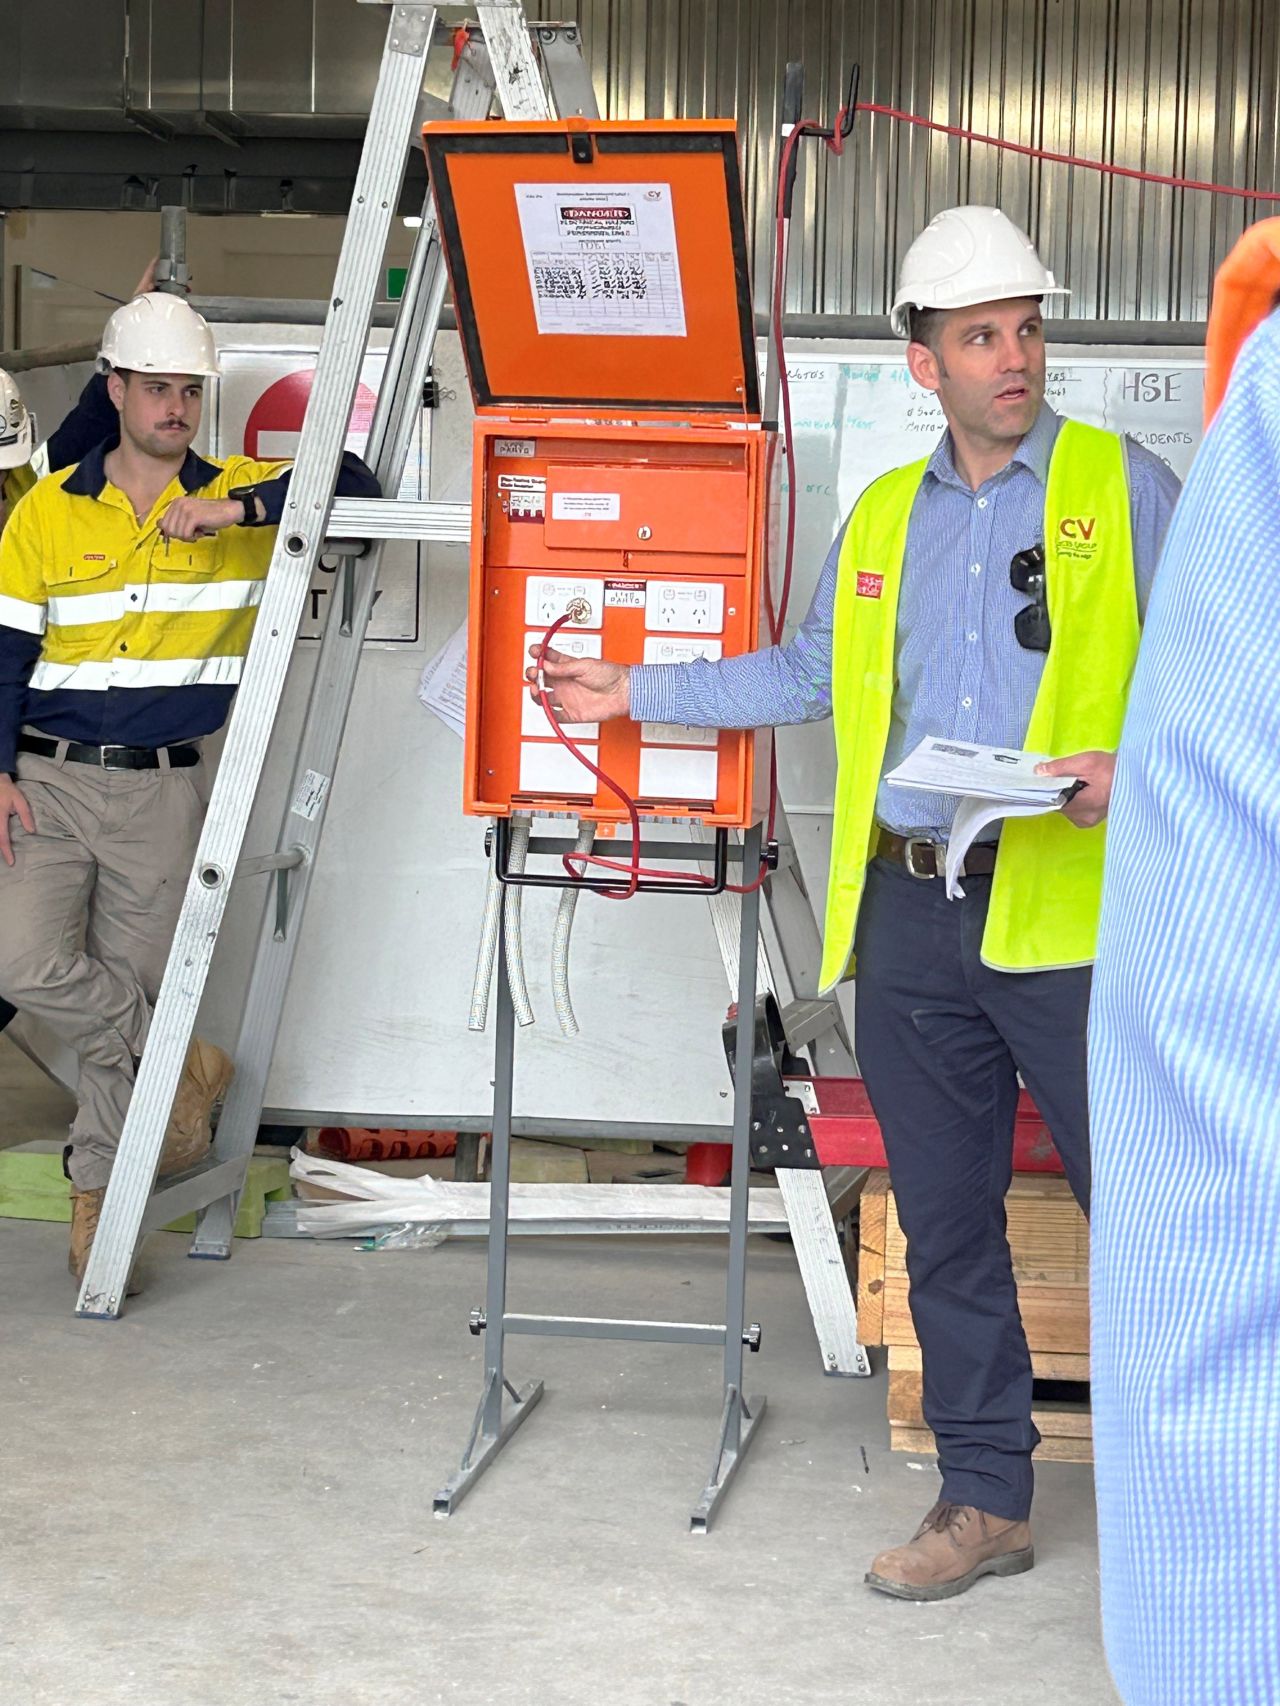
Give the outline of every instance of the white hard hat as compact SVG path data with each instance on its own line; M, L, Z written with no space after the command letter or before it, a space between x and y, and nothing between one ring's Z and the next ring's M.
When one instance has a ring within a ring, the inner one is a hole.
M31 459L36 433L35 419L26 407L14 379L6 372L0 369L0 469L9 469L26 465Z
M1069 295L1042 262L1031 240L998 209L991 207L963 206L940 212L910 246L903 260L890 320L892 331L899 337L909 336L909 309L953 309L990 301Z
M159 291L139 296L116 310L107 322L97 363L100 373L116 369L195 376L216 376L220 370L213 336L208 323L179 296Z

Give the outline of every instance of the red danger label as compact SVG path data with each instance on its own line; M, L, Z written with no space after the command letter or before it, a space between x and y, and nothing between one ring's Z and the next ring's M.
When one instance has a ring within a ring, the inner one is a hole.
M606 579L604 583L604 602L606 607L637 608L645 608L645 583L640 580L610 580Z
M881 599L884 575L865 572L859 572L857 576L856 595L863 598Z
M560 208L560 217L566 222L584 221L589 223L595 221L629 220L633 213L629 205L608 206L564 207Z

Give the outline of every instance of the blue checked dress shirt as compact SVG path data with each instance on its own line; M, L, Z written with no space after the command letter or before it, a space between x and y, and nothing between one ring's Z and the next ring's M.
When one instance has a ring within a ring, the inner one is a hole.
M892 769L926 735L1021 748L1043 669L1044 655L1020 647L1014 632L1014 616L1029 601L1009 583L1013 556L1042 541L1046 480L1061 417L1046 405L1006 466L974 492L956 472L949 432L931 455L909 524L898 616L897 677L884 770ZM818 720L830 716L832 622L841 533L830 550L809 611L786 644L720 662L634 666L631 672L631 717L640 721L723 728L767 727ZM1145 612L1161 545L1181 485L1171 469L1155 455L1128 439L1134 554L1140 611ZM956 802L944 796L881 785L877 805L878 822L897 833L947 839Z
M1276 1706L1280 1699L1280 787L1280 601L1280 312L1257 330L1238 357L1226 398L1191 470L1160 566L1117 759L1090 1027L1090 1085L1094 1176L1092 1240L1092 1390L1105 1640L1125 1706Z

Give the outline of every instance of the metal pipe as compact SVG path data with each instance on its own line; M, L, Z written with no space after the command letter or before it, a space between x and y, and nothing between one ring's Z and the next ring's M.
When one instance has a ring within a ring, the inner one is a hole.
M568 1038L577 1037L580 1029L573 1009L569 976L569 959L574 917L581 889L574 886L567 886L562 891L554 925L552 947L552 989L553 1003L562 1033ZM573 851L585 854L591 851L596 833L594 824L582 822Z
M483 1032L486 1028L502 910L504 889L490 863L487 873L485 900L467 1028L472 1032Z
M258 298L233 296L223 297L207 297L192 295L190 303L209 323L302 325L324 325L329 307L328 299ZM397 324L400 303L376 303L373 310L372 325L391 328ZM452 306L446 306L441 313L441 329L456 330L456 319Z
M187 209L182 206L169 205L161 207L161 234L160 251L155 270L156 288L158 292L186 295L189 289L190 275L187 259Z
M12 374L52 367L68 366L83 363L93 363L98 355L99 343L89 343L56 345L30 351L13 350L0 352L0 367Z

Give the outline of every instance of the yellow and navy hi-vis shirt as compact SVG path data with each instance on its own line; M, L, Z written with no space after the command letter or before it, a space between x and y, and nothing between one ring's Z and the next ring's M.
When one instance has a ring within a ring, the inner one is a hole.
M94 744L152 748L197 738L219 729L227 715L247 651L288 483L289 469L243 457L207 460L193 453L141 523L127 497L107 480L103 464L110 442L95 447L71 472L44 477L15 507L0 542L0 773L13 771L18 732L24 724L56 737ZM157 525L171 502L185 495L217 500L245 486L256 488L268 520L257 527L233 526L192 542L165 541ZM336 486L341 495L377 496L378 484L361 462L347 455Z

